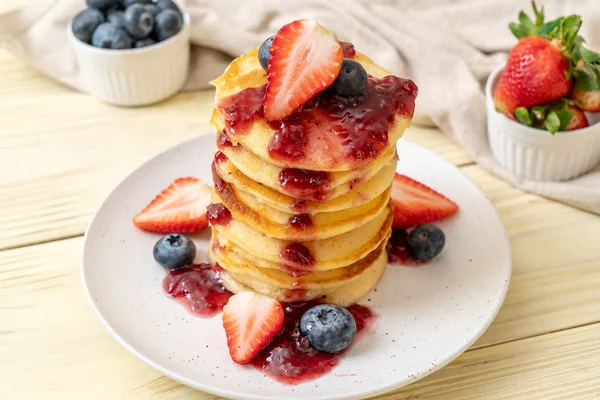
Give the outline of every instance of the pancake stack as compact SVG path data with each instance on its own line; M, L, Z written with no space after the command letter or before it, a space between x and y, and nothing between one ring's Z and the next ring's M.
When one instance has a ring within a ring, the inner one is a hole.
M417 88L411 81L394 77L348 44L343 44L345 55L361 63L370 76L366 94L360 99L342 100L323 92L294 114L281 121L269 122L263 116L262 104L267 77L258 60L256 49L234 60L222 75L211 83L216 87L215 109L211 121L217 132L217 152L212 164L214 188L208 213L212 234L209 256L214 268L222 269L223 283L231 292L254 291L284 302L319 300L345 306L355 303L372 289L381 277L387 264L386 243L391 234L393 215L389 204L391 185L397 164L396 143L411 122Z

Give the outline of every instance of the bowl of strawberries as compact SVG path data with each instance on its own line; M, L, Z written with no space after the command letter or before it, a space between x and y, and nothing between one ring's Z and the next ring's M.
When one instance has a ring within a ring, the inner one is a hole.
M545 22L543 7L539 11L533 2L534 20L521 11L518 23L511 23L509 27L518 40L509 54L506 64L499 67L489 76L486 87L487 124L490 147L494 156L501 165L520 176L531 179L545 181L564 181L580 176L597 166L600 161L600 110L600 55L585 47L584 40L578 33L583 21L577 14Z

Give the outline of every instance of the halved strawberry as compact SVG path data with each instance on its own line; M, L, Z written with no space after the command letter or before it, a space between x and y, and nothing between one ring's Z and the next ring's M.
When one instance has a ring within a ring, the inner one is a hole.
M264 115L268 121L279 120L291 114L317 94L331 85L339 74L343 57L343 51L335 34L329 31L313 20L297 20L282 27L275 36L270 52L270 57L267 75L268 80L264 102Z
M176 179L169 187L165 189L138 214L133 219L134 224L139 228L150 232L167 233L176 233L195 232L199 231L207 226L206 211L207 206L211 203L209 186L199 178L188 177Z
M391 199L394 210L394 216L393 227L398 228L407 228L435 221L449 216L457 212L459 208L459 206L444 196L425 185L418 182L404 175L396 173L393 179Z
M223 309L222 319L227 339L230 355L233 361L239 364L245 364L251 361L271 340L282 328L284 320L284 312L280 303L272 298L252 292L242 292L231 297Z

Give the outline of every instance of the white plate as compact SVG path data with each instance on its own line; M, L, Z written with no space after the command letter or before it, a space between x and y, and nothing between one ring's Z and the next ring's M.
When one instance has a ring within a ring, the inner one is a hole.
M509 284L511 269L510 250L506 232L494 208L476 185L451 164L419 146L405 140L400 140L398 170L438 190L459 204L461 212L439 224L446 233L447 243L444 251L434 262L416 269L391 265L378 285L362 302L372 307L380 315L373 334L367 334L350 349L331 373L313 381L294 386L287 386L274 381L253 368L236 365L230 359L219 315L210 319L195 318L163 293L161 282L165 274L153 260L152 249L159 236L137 230L130 221L156 194L179 176L196 176L210 182L210 165L215 149L213 135L205 135L174 147L152 159L130 175L109 195L92 220L85 236L82 270L84 285L94 310L109 332L130 352L162 373L186 385L221 396L238 399L357 399L375 395L400 387L423 377L445 365L469 347L487 328L500 308ZM207 232L196 238L200 260L206 260Z

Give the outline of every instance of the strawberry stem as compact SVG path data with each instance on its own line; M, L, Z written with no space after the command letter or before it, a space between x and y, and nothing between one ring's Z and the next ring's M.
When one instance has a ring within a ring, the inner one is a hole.
M532 2L534 21L523 10L519 14L519 23L509 23L509 28L517 39L529 36L540 36L546 38L558 47L569 62L569 69L565 74L566 79L574 78L574 86L580 90L589 91L600 90L600 56L584 47L585 39L578 34L582 24L582 18L578 15L573 15L562 17L546 22L543 5L539 10L534 0Z
M573 118L573 114L568 110L569 102L567 99L564 98L557 101L543 105L533 107L529 110L524 107L517 108L514 115L521 124L532 127L546 130L553 134L559 131L564 131L572 118Z

